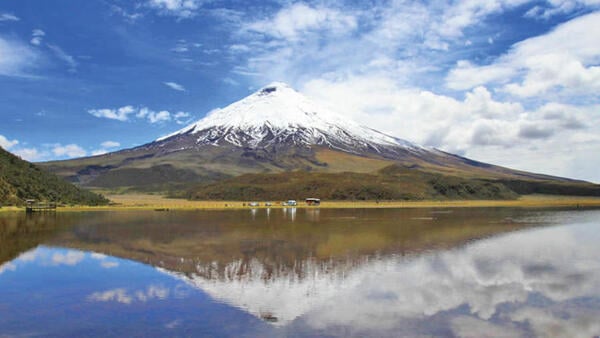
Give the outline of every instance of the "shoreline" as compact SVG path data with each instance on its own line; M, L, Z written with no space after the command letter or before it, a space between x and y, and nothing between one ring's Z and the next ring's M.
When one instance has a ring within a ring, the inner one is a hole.
M367 208L478 208L501 207L526 208L587 208L600 207L600 197L590 197L547 195L527 195L515 200L440 200L404 201L324 201L318 206L309 206L300 200L296 208L350 209ZM273 206L264 206L264 201L259 201L260 207L249 207L248 202L238 201L193 201L182 199L172 199L157 195L135 194L125 194L123 195L111 195L105 196L116 204L105 206L75 206L57 207L56 212L85 211L125 211L130 210L151 211L202 210L227 210L279 208L289 208L289 206L282 206L280 201L272 201ZM1 207L0 212L24 211L24 207Z

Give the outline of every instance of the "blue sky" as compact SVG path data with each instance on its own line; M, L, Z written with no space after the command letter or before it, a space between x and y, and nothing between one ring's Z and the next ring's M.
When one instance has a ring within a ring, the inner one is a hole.
M480 160L515 168L600 182L600 95L600 0L339 1L274 1L164 0L59 0L53 1L1 0L0 15L0 145L31 161L71 158L131 147L153 140L245 96L271 81L284 81L310 97L363 124L406 139Z

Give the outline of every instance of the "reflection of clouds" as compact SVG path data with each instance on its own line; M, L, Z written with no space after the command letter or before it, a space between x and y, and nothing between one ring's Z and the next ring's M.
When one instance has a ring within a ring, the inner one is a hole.
M125 304L130 304L132 301L132 296L128 295L126 290L122 288L115 289L109 290L102 292L96 292L88 296L88 300L94 301L105 302L113 301Z
M165 328L170 329L174 329L180 326L182 326L181 325L183 321L181 319L177 319L165 324Z
M119 263L118 262L110 261L103 261L100 263L101 267L108 269L118 267L119 265Z
M108 260L108 256L104 254L93 252L89 254L90 259L91 258L100 261L100 266L103 268L107 269L114 268L119 266L119 263L114 261L110 261Z
M69 250L65 253L54 253L51 258L53 265L67 265L72 266L77 264L82 261L85 257L84 252L72 250Z
M22 262L30 262L36 260L38 255L38 251L35 249L28 251L19 255L16 259Z
M324 327L351 322L364 328L373 328L383 325L393 325L397 318L408 317L430 316L443 311L455 309L464 304L468 305L471 312L481 319L487 320L497 312L498 305L509 302L524 303L531 293L537 293L558 302L577 297L600 295L600 265L598 260L600 249L594 243L593 236L584 243L575 234L580 231L589 231L589 227L561 227L536 230L512 234L478 242L461 249L418 257L408 261L396 260L382 261L355 272L361 275L359 287L337 294L334 302L328 302L308 315L307 322L316 327ZM374 292L386 295L385 302L373 296Z
M337 261L330 265L309 260L299 262L293 271L271 271L265 279L264 266L259 260L252 260L247 267L236 261L226 266L224 274L214 275L199 270L197 275L179 277L200 288L215 298L261 317L265 314L278 318L281 325L301 316L309 326L318 329L349 325L358 330L393 330L401 319L426 320L432 316L461 308L467 309L474 317L465 316L449 322L456 335L469 336L467 328L520 335L523 330L509 321L529 321L520 317L510 318L504 311L515 311L526 304L532 295L538 295L551 302L560 303L583 297L598 297L600 293L600 248L597 244L600 236L592 224L586 224L528 230L478 241L457 249L408 257L391 256L345 264ZM499 305L513 303L509 310ZM488 321L495 317L495 324ZM298 279L298 270L303 277Z
M504 326L496 325L480 319L466 316L459 316L451 320L451 328L453 333L456 337L465 338L469 337L476 338L484 337L507 338L515 338L522 337L526 334L514 326Z
M600 334L600 310L597 309L593 310L588 309L584 311L568 307L562 307L553 313L552 310L529 307L521 309L510 315L512 320L518 322L528 323L536 335L540 337L568 337L572 338L583 337L598 337Z
M103 260L107 258L108 257L104 254L93 252L94 253L90 253L90 257L93 259L99 260Z
M15 271L16 269L16 265L10 262L8 262L1 265L0 266L0 275L4 273L6 271Z
M161 301L169 297L169 289L159 286L151 285L145 290L140 290L129 292L124 288L117 288L100 292L94 292L86 298L91 301L104 302L116 302L124 304L130 304L135 301L138 302L145 302L156 299Z

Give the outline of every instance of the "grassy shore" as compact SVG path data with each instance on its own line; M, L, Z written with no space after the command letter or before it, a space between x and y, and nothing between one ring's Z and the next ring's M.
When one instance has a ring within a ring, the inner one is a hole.
M319 208L430 208L434 207L441 208L464 207L512 207L535 208L553 208L566 207L577 208L600 207L600 197L557 196L553 195L527 195L515 200L456 200L436 201L432 200L420 201L323 201ZM249 209L248 202L234 201L191 201L183 199L170 199L159 195L137 194L116 194L114 195L106 195L113 203L112 205L95 207L87 206L73 206L59 207L57 211L82 211L105 210L189 210L204 209ZM24 209L13 207L2 207L0 211L15 211ZM281 201L272 201L272 208L281 208ZM298 201L300 208L309 207L302 201ZM260 208L265 208L264 202L260 201Z

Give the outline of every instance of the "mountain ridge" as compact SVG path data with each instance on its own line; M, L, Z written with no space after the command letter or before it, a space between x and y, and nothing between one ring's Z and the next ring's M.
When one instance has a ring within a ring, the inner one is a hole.
M396 165L410 170L415 180L421 180L425 174L441 175L448 184L453 184L456 177L466 180L468 187L478 180L475 186L480 187L480 180L512 182L511 186L519 190L520 182L549 182L578 186L592 183L510 169L472 160L436 149L426 147L382 133L354 122L342 115L320 106L285 84L273 83L224 108L211 111L203 118L177 131L140 146L94 157L43 163L45 167L77 184L90 187L123 188L151 191L190 191L190 185L199 185L202 190L208 185L228 180L233 183L236 177L246 174L278 174L297 171L311 173L330 173L337 174L348 172L380 175L383 168ZM592 185L582 191L600 195L600 186ZM420 195L426 198L435 198L436 193ZM364 198L381 195L382 191ZM540 189L533 188L523 190L535 191ZM191 192L189 196L198 195Z

